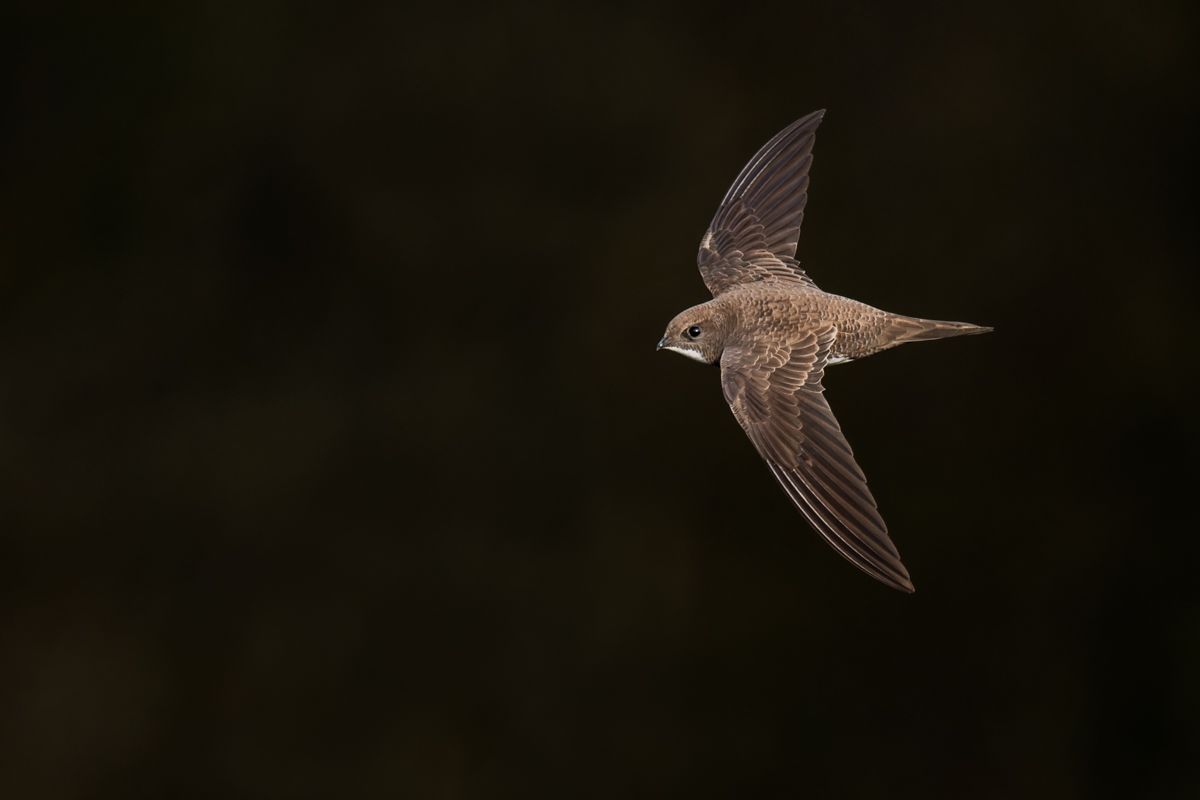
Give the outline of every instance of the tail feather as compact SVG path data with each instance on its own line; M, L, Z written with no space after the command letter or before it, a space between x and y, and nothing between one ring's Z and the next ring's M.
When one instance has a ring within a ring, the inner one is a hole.
M991 332L994 328L959 322L921 319L908 317L899 317L894 322L897 332L897 343L916 341L926 341L959 336L980 334Z

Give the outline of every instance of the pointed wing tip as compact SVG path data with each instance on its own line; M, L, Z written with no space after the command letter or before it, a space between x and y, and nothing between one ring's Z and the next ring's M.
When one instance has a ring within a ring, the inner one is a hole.
M853 561L851 563L870 576L886 586L906 594L915 594L915 587L905 567L901 564L898 570L885 570L878 564L872 564L873 569L869 570Z
M826 113L826 109L821 108L804 115L796 119L784 129L784 134L797 135L804 131L811 133L820 125Z

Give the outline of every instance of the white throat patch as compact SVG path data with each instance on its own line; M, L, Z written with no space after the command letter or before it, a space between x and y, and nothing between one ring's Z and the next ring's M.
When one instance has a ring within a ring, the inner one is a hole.
M668 346L663 349L675 352L702 363L707 363L701 354L697 350L688 349L672 346Z

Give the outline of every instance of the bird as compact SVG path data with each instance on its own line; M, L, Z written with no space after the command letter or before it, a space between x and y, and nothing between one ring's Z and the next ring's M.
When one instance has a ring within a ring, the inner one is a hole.
M746 164L728 189L700 243L697 261L701 277L714 299L684 310L671 320L656 349L671 351L708 365L719 365L723 395L735 417L782 488L810 525L852 565L891 588L910 593L916 590L850 447L824 395L825 368L857 360L905 343L990 332L992 327L900 315L821 290L796 259L798 239L806 205L815 134L826 112L822 109L800 118L775 135Z

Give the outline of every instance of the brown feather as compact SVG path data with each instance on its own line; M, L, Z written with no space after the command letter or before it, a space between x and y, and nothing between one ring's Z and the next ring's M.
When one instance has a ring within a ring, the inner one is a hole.
M865 479L824 396L821 378L838 331L832 326L797 333L795 340L785 343L760 342L756 347L727 346L721 359L723 391L731 409L785 491L809 522L831 545L856 566L887 585L905 591L913 591L912 582L889 535Z
M806 203L815 132L825 113L821 109L797 120L774 137L748 162L731 186L719 207L702 241L698 256L698 264L706 285L715 296L736 284L749 281L766 280L812 283L794 258Z

